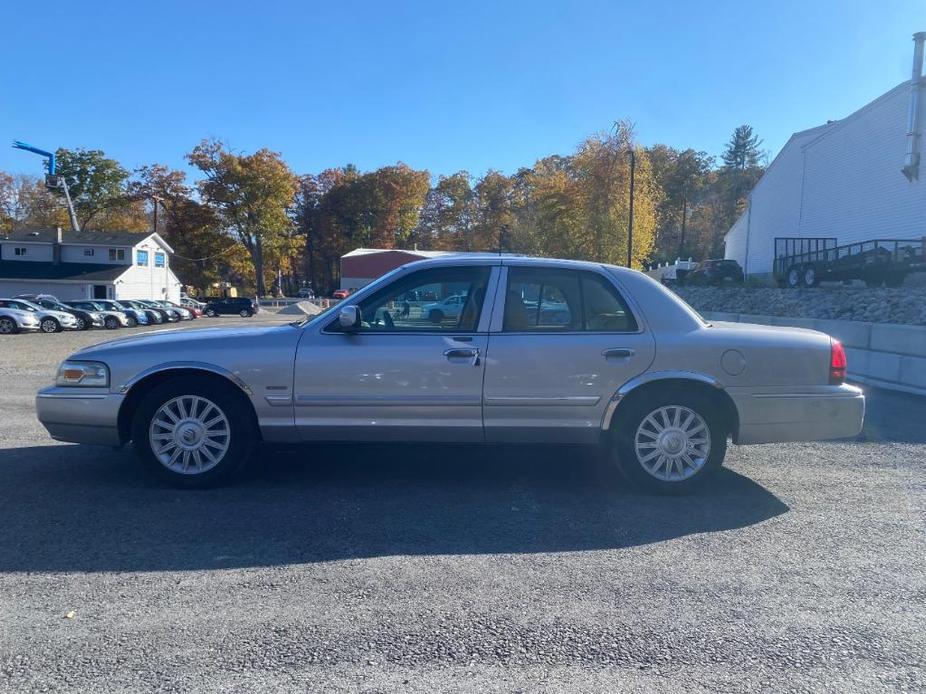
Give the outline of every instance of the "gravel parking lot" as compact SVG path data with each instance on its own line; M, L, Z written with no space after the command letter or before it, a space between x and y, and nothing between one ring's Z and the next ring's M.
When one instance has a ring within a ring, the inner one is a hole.
M57 363L75 348L117 335L99 332L0 337L0 689L8 691L413 691L785 691L894 692L926 689L926 484L926 400L871 390L866 431L857 441L730 448L727 468L708 492L680 499L646 497L630 491L596 455L565 449L379 446L319 446L303 449L263 448L248 477L236 486L203 492L168 489L141 473L131 452L54 443L34 418L33 393L51 380ZM186 330L244 321L230 317L182 324ZM251 322L283 320L265 312Z

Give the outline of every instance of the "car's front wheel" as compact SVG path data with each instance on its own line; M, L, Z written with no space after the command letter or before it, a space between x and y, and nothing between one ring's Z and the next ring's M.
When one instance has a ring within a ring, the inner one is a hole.
M216 317L217 313L215 309L213 308L207 308L205 312L206 316L209 317Z
M76 325L77 329L82 331L90 329L90 323L82 316L76 316Z
M116 329L120 327L120 323L118 319L114 316L107 316L104 320L104 324L105 328L109 330Z
M40 329L45 333L53 333L60 332L62 329L59 322L55 318L51 317L47 317L42 320L40 324Z
M242 309L239 313L240 316L244 318L249 317L253 315L252 311L248 309Z
M7 317L0 317L0 334L14 334L18 332L18 326L15 321L11 318Z
M185 487L209 487L227 481L249 458L258 437L246 405L231 385L225 386L206 379L188 378L168 381L152 390L142 401L133 419L133 443L136 453L148 469L175 485Z
M127 316L127 323L129 328L133 328L138 326L139 324L137 320L134 316Z
M697 393L674 393L665 390L654 397L645 395L631 400L617 410L613 424L613 454L622 473L636 486L646 491L662 494L683 494L692 491L721 466L725 456L728 431L714 404Z

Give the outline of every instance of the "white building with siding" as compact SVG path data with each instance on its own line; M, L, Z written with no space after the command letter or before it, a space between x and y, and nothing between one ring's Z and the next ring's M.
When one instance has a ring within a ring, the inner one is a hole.
M182 285L170 268L171 247L156 233L65 231L56 229L26 229L14 231L0 237L0 296L9 297L24 293L49 293L63 300L104 298L115 299L164 299L179 301Z
M913 146L917 170L922 126L926 117L926 106L922 97L926 80L921 77L921 65L916 80L902 83L845 118L793 134L750 194L748 208L725 235L725 257L737 260L749 276L763 278L771 276L775 254L775 237L832 238L839 245L875 239L919 239L926 236L926 171L913 171L909 178L904 169L910 162L908 148ZM916 118L910 119L911 108L915 108Z

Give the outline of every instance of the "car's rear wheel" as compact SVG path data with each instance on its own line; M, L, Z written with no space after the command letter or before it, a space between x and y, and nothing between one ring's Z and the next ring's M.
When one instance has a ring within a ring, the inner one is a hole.
M168 381L152 390L140 403L133 421L133 442L136 453L146 468L178 487L209 487L227 481L249 458L257 439L256 431L246 405L231 385L225 386L206 379L187 378Z
M799 266L793 266L788 269L786 276L786 282L788 287L793 288L799 287L801 282L801 271Z
M0 317L0 334L14 334L18 332L18 326L14 320L8 317Z
M136 318L132 316L127 316L127 321L128 327L133 328L138 326L138 322Z
M105 328L110 330L120 328L120 321L114 316L107 316L104 320L104 324Z
M60 324L54 317L46 317L40 323L40 329L45 333L53 333L60 332L62 329Z
M429 321L434 324L440 324L444 318L444 314L441 310L437 309L433 309L429 312L428 317Z
M649 492L664 494L682 494L690 492L703 483L721 466L725 456L728 430L714 403L697 392L660 391L653 394L632 398L615 415L613 439L613 452L620 470L635 486Z
M209 309L206 309L205 313L207 317L215 317L218 315L217 314L216 310L212 308L207 308Z
M239 313L240 316L244 318L249 317L253 315L252 311L248 309L242 309Z
M76 325L77 329L82 331L84 330L88 330L91 324L82 316L76 316Z

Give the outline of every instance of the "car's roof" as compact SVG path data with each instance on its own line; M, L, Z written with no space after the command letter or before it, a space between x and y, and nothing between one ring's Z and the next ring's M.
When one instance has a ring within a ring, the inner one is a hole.
M417 268L448 266L466 264L490 265L554 267L564 267L576 269L599 269L604 267L617 272L636 272L623 267L599 262L540 257L514 254L468 253L466 254L450 255L411 262L404 266Z

